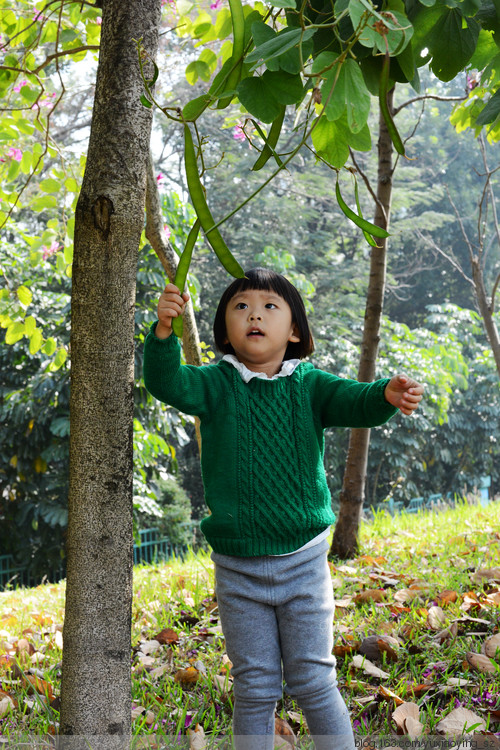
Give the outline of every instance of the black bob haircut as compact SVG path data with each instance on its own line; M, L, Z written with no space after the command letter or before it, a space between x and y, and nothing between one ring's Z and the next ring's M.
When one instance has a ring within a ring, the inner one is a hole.
M303 359L312 353L314 349L314 343L307 318L304 304L299 292L283 275L269 269L255 268L245 272L245 278L236 278L224 292L220 300L215 316L213 329L216 348L224 354L235 354L233 347L226 340L227 335L225 321L226 310L230 301L237 293L249 290L260 290L273 291L285 300L291 309L292 321L300 338L300 342L289 342L284 357L286 359Z

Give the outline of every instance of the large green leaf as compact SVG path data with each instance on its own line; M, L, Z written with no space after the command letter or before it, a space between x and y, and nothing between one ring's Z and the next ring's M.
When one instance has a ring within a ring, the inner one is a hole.
M294 47L312 38L316 32L316 28L296 29L286 29L276 35L276 37L264 43L252 51L245 59L245 63L255 63L260 64L283 54Z
M500 88L493 95L479 115L476 120L476 124L481 126L493 123L500 115Z
M432 71L440 80L447 81L452 80L465 66L471 58L475 50L480 30L479 24L472 18L465 19L458 10L452 8L447 10L434 26L427 40L427 45L432 55L432 60L430 66Z
M347 111L347 120L349 128L353 133L357 133L363 128L367 121L371 102L370 96L366 88L361 70L354 60L348 58L343 65L345 82L344 90L345 100Z
M322 116L312 132L312 139L313 145L319 155L325 159L328 163L337 168L342 167L349 157L349 146L347 138L347 129L343 124L343 119L336 121L329 121L326 117Z
M248 111L261 121L267 123L273 122L281 112L281 105L293 104L300 101L304 89L300 75L291 75L283 71L272 71L266 70L263 75L244 79L237 87L238 98Z
M263 77L255 76L241 80L237 88L237 92L238 98L242 105L253 115L258 119L265 123L271 123L277 118L281 111L281 107L273 97L272 92Z

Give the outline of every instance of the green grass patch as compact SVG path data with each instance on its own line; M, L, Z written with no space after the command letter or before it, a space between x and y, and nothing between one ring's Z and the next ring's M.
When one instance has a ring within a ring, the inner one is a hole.
M350 710L357 735L405 734L411 737L445 732L447 719L453 711L467 711L468 726L475 715L478 732L500 734L500 502L485 507L463 504L451 510L392 517L383 512L361 528L361 556L340 564L330 563L336 600L335 643L340 688ZM135 568L134 581L132 660L133 734L184 735L196 725L212 738L222 738L230 732L232 709L232 683L214 593L213 567L208 553L202 551L161 565ZM58 730L65 582L0 593L0 734L56 734ZM298 706L285 695L278 706L278 715L300 737L308 733Z

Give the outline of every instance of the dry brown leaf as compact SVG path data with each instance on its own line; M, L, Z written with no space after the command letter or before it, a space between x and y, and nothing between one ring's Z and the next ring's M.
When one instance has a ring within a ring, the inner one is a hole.
M170 628L166 628L161 631L154 637L156 641L163 645L174 643L177 643L179 640L179 636L177 632Z
M485 598L485 603L491 604L493 606L500 606L500 590L496 590L498 591L489 592Z
M440 734L456 738L462 736L468 732L474 727L474 731L482 730L486 729L486 722L478 715L466 708L460 707L452 711L436 725L436 731Z
M464 687L472 684L474 684L469 681L461 678L453 678L451 677L447 679L447 683L445 683L449 686L456 687Z
M361 655L355 655L352 660L352 664L355 668L362 669L366 674L384 679L388 679L390 675L386 672L380 669L368 659Z
M446 618L445 614L443 610L440 606L431 606L428 611L427 618L427 623L429 627L433 630L438 631L442 629L445 622Z
M213 675L212 679L215 684L217 690L220 694L223 699L227 698L233 684L233 679L229 677L219 674L215 674L217 675Z
M469 665L478 671L484 673L493 674L497 672L497 668L495 664L489 657L484 655L471 652L466 652L466 659Z
M344 644L346 643L336 645L333 650L333 654L337 657L344 657L354 652L359 650L360 645L361 641L353 641L350 643Z
M296 736L290 724L283 718L276 716L275 719L275 733L274 748L286 748L288 746L294 747L296 743Z
M148 656L152 655L159 649L161 645L158 640L155 639L153 640L144 641L139 644L140 651L144 654Z
M404 603L412 600L418 597L422 593L417 589L401 589L396 591L394 595L395 600L400 603Z
M190 750L204 750L207 746L205 734L203 727L197 723L193 729L189 728L187 731L189 739L190 746Z
M184 669L177 671L174 677L174 681L184 686L191 686L195 684L198 680L200 676L199 671L194 667L191 666L186 669Z
M397 661L398 655L395 649L400 647L400 642L395 638L391 636L383 634L377 635L368 636L364 638L359 648L359 652L371 660L377 660L382 659L382 652L386 652L388 658L394 661Z
M378 693L382 698L387 699L393 699L397 706L401 705L406 701L399 696L395 693L389 689L381 685L378 689Z
M405 721L404 726L406 734L413 740L417 739L417 738L422 736L424 728L422 724L419 720L409 716Z
M4 717L8 712L15 708L14 701L9 696L5 695L0 698L0 719Z
M437 633L433 636L433 640L441 644L447 641L452 640L457 637L458 631L458 622L453 622L449 627L444 629Z
M35 654L35 648L32 643L30 643L26 638L22 638L17 641L16 647L16 653L19 657L19 655L25 653L31 655Z
M396 725L398 733L408 734L407 725L407 720L411 719L418 722L419 716L419 708L417 704L412 702L402 702L392 713L392 717Z
M384 600L386 596L386 592L382 589L366 589L353 597L353 601L357 603L370 602L368 601L380 602Z
M335 600L335 607L338 608L347 608L351 606L352 606L352 601L353 597L349 595L345 595L339 600Z
M485 655L493 659L500 657L500 633L488 637L483 645Z
M490 568L491 569L481 568L476 570L471 579L475 582L480 582L485 579L490 580L496 580L500 581L500 567Z
M54 700L54 696L53 691L51 684L44 680L36 676L32 675L24 675L24 681L30 682L30 688L28 689L28 693L37 692L38 694L45 695L50 702Z
M436 599L440 602L443 607L449 604L457 601L458 595L455 590L445 590L439 593L438 592Z

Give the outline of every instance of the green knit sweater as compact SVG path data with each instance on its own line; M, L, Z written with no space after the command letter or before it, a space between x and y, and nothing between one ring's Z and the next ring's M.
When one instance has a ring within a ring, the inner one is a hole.
M144 383L152 395L185 413L199 416L202 441L202 471L206 503L212 513L201 522L201 528L212 548L219 553L244 557L285 554L297 550L335 521L323 464L324 429L328 427L372 427L385 422L398 411L383 398L388 379L366 384L341 378L318 369L308 362L301 362L290 376L266 380L254 377L246 384L234 366L226 361L201 367L180 364L180 343L174 334L163 341L155 337L154 326L146 338L144 354Z

